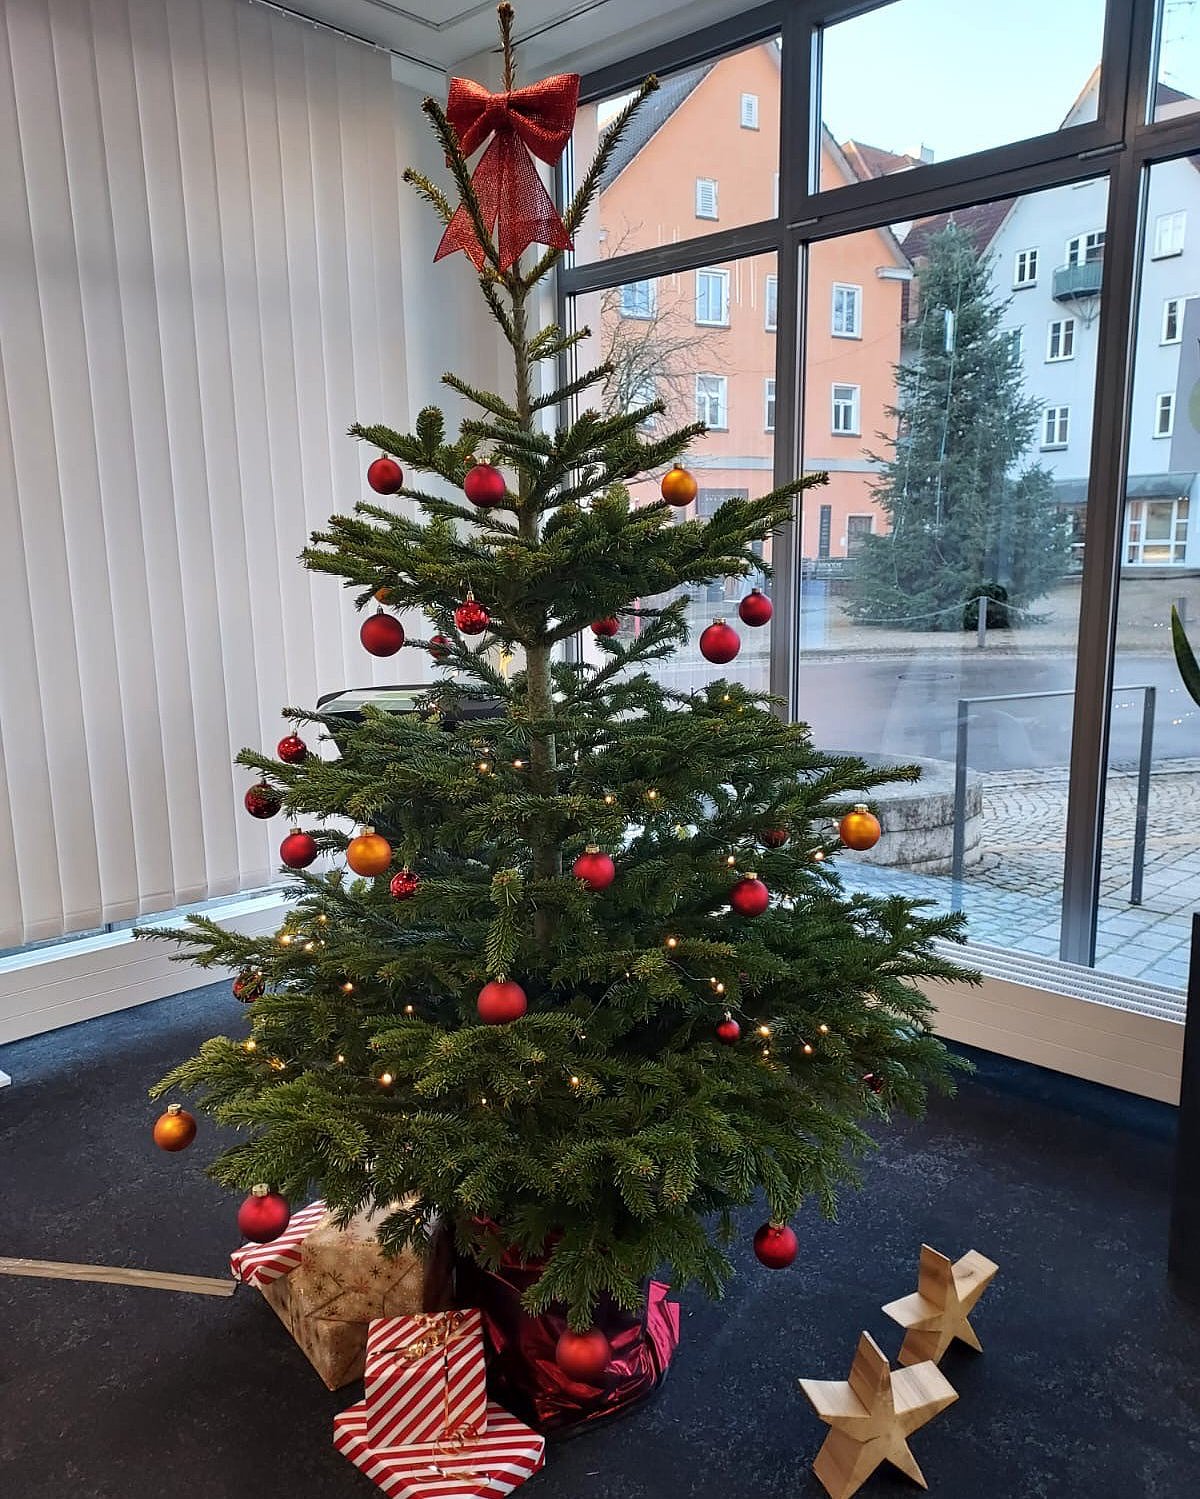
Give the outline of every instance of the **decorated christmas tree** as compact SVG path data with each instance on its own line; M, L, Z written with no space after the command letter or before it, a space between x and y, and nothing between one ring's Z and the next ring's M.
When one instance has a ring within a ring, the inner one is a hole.
M379 424L352 429L373 451L367 481L386 498L333 518L302 557L307 568L341 578L361 611L367 651L431 655L438 679L412 713L363 707L359 721L295 707L276 756L244 750L238 760L260 776L245 797L252 816L288 815L281 859L295 874L295 899L274 938L237 935L202 915L167 933L185 959L234 971L247 1033L213 1037L158 1085L197 1094L208 1113L246 1136L211 1164L217 1180L244 1191L261 1182L292 1201L315 1190L336 1213L389 1208L379 1235L389 1252L422 1243L434 1218L453 1226L460 1256L486 1265L513 1251L539 1267L524 1296L528 1313L564 1306L575 1331L588 1330L600 1301L636 1308L657 1266L718 1296L728 1277L736 1210L762 1200L759 1259L780 1268L797 1254L790 1220L808 1198L827 1213L889 1109L919 1110L929 1086L948 1087L951 1063L931 1030L923 984L963 975L935 944L957 932L956 918L919 913L909 901L846 894L832 861L844 842L869 845L879 828L859 799L874 785L916 775L817 752L804 725L784 722L771 701L723 679L683 696L655 682L653 664L688 648L683 608L688 588L763 570L757 546L789 524L805 478L756 499L730 499L705 522L685 515L697 486L681 463L703 426L648 437L643 422L661 403L607 416L587 404L609 373L601 366L560 382L555 373L588 332L533 325L537 295L593 200L603 167L655 81L649 79L612 124L560 221L527 150L554 161L569 138L579 80L567 76L515 90L508 7L500 6L507 78L501 96L455 79L447 108L424 104L453 175L454 198L415 172L406 176L448 228L439 254L465 249L513 365L512 389L492 394L451 373L443 378L476 411L452 433L438 408L423 409L409 434ZM698 649L716 663L733 658L739 633L725 624L706 630ZM634 506L626 482L659 473L664 499ZM407 640L395 610L429 619L427 637ZM757 592L742 617L754 629L771 611ZM618 640L613 623L638 611L640 632ZM588 653L563 649L581 633L596 644ZM473 177L467 159L491 137ZM632 601L675 596L653 610Z

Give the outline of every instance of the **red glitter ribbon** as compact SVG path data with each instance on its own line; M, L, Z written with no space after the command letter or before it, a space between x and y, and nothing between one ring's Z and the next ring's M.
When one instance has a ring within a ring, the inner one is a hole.
M496 233L500 272L507 271L530 244L537 243L558 249L572 249L572 241L540 178L533 156L550 165L558 161L570 137L578 106L579 74L560 74L519 89L494 94L468 79L452 78L445 112L467 157L492 137L473 174L472 182L486 228ZM434 259L463 250L481 271L487 259L469 212L460 205L449 222Z

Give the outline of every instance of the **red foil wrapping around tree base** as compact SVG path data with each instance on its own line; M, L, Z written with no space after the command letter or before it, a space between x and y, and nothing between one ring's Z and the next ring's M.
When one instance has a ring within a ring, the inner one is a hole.
M556 1343L567 1325L564 1311L550 1311L535 1319L522 1310L521 1295L540 1275L541 1266L506 1254L497 1271L488 1271L463 1254L457 1264L456 1297L459 1305L481 1309L488 1359L488 1384L492 1397L537 1430L549 1436L567 1436L624 1413L653 1394L663 1382L679 1341L680 1322L678 1304L668 1301L669 1286L650 1281L643 1310L630 1313L606 1298L596 1308L595 1323L608 1337L614 1353L600 1386L579 1382L566 1375L555 1360Z

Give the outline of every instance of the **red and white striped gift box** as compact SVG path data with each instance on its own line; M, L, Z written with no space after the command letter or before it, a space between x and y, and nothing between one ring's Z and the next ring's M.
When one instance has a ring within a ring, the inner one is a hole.
M496 1404L489 1402L486 1409L487 1433L461 1447L440 1443L426 1443L382 1452L368 1439L365 1401L334 1417L334 1446L392 1499L496 1499L511 1492L544 1465L544 1438Z
M388 1449L454 1437L473 1437L484 1430L487 1420L486 1372L480 1311L473 1309L372 1320L368 1334L364 1381L367 1434L373 1448Z
M234 1279L259 1289L292 1272L301 1262L301 1247L305 1238L327 1215L325 1204L318 1200L294 1215L281 1237L264 1244L248 1244L233 1252L229 1261Z

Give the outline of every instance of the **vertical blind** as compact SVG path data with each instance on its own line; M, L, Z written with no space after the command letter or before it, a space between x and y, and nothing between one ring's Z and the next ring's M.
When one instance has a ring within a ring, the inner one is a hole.
M59 935L263 884L275 874L280 826L247 818L240 801L251 775L230 763L241 745L272 746L285 729L279 707L314 704L318 692L372 679L345 593L332 578L312 578L294 561L310 530L363 494L364 453L344 432L352 419L406 421L396 116L389 58L244 0L0 0L0 947Z

